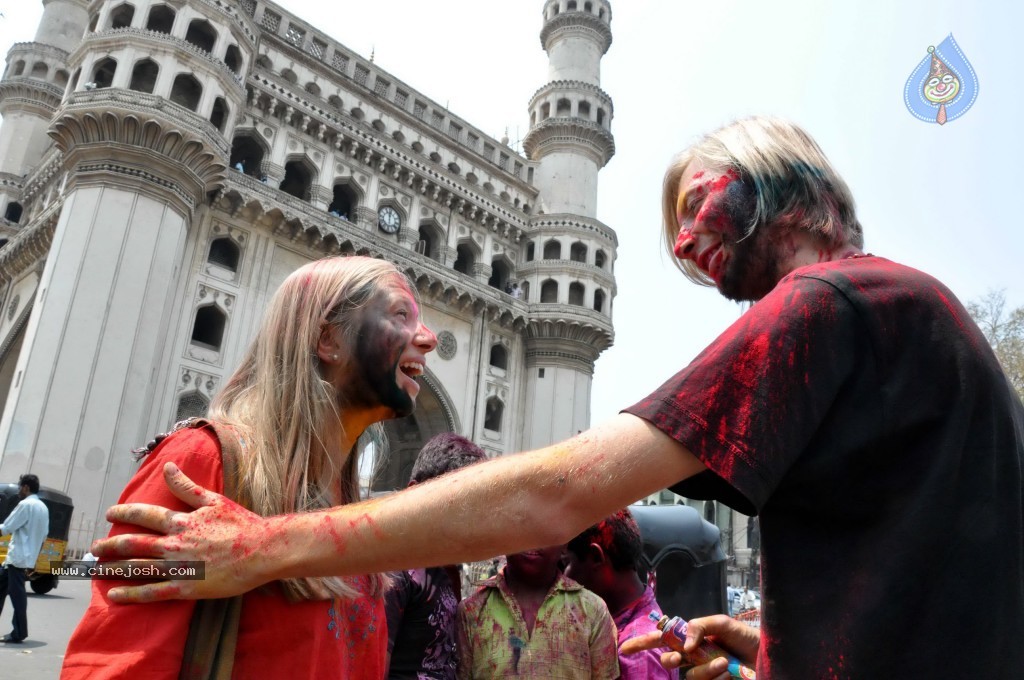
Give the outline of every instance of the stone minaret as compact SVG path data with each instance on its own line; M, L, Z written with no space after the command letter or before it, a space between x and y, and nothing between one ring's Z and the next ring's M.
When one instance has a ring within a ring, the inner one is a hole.
M594 361L612 342L611 303L616 288L612 272L617 242L614 231L596 219L598 174L614 153L614 140L610 130L613 109L611 99L600 87L600 62L611 43L611 7L606 0L547 0L540 40L549 57L549 82L538 90L529 104L530 129L524 141L524 150L535 163L534 182L539 190L538 212L530 221L531 237L521 269L529 285L528 302L537 303L527 330L527 388L524 448L539 446L570 436L589 426L589 407Z
M4 162L17 169L36 162L51 167L24 196L25 226L0 254L10 258L32 240L50 243L0 423L0 479L10 479L31 469L45 484L99 504L75 509L92 517L116 498L132 464L125 452L147 439L145 420L152 408L154 384L182 266L184 249L197 209L223 181L235 119L245 104L243 77L255 56L256 33L249 17L239 12L237 3L184 2L136 7L116 0L93 3L87 16L84 0L48 0L36 43L16 45L12 51L30 79L36 70L71 71L66 92L47 82L30 82L42 102L22 107L36 113L4 118L0 139L6 141ZM47 149L38 132L49 119L53 146ZM106 480L116 480L117 488L105 489Z
M0 114L4 117L0 132L0 214L7 220L9 228L22 222L24 177L37 166L52 144L46 132L52 117L60 104L69 80L68 58L72 50L80 43L88 21L87 0L44 0L44 11L34 41L17 43L8 52L6 69L0 84Z

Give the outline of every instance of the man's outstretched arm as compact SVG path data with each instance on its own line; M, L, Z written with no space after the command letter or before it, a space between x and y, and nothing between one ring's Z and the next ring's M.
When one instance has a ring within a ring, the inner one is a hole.
M114 506L106 513L109 520L139 525L167 535L123 535L98 541L93 550L100 557L160 557L178 560L203 560L206 564L205 580L166 582L113 589L110 598L121 602L222 597L241 593L275 579L304 576L351 575L477 560L566 541L591 524L634 501L705 469L689 451L642 419L622 413L603 424L556 445L526 453L500 457L378 499L313 513L263 518L193 484L170 464L165 471L173 493L198 509L187 514L147 505Z

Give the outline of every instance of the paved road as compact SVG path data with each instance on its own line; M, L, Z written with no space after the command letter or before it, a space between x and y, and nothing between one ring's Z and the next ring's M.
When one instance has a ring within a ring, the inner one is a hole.
M60 580L56 589L45 595L37 595L29 591L28 604L29 638L21 645L8 645L0 643L0 677L4 680L50 680L58 677L67 643L70 636L85 610L90 596L90 580ZM10 633L12 610L8 599L0 616L0 634Z

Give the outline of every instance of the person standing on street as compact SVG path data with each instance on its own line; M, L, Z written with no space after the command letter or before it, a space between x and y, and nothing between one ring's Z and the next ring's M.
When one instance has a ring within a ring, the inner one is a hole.
M21 644L28 636L27 613L27 600L25 585L26 577L34 568L49 529L49 511L37 495L40 487L38 476L26 473L19 478L19 490L20 502L0 526L0 535L12 534L6 558L0 571L0 613L6 600L9 595L14 611L11 632L0 639L4 643Z
M585 530L568 542L566 575L603 599L612 615L617 631L618 646L632 638L657 630L656 623L649 618L651 611L665 612L664 608L657 602L653 588L641 579L637 570L643 547L639 526L628 508L623 508ZM655 648L631 655L619 654L620 680L679 680L679 670L663 668L660 663L661 652L668 650Z
M461 578L457 566L446 565L393 572L391 583L384 595L388 634L388 680L455 680L458 660L456 645L455 621L458 603L461 598ZM412 468L409 487L488 459L486 453L469 439L446 431L431 438L420 451Z

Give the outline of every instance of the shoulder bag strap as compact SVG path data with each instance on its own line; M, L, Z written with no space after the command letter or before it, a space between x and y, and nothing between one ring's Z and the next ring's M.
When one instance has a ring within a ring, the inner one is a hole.
M190 625L179 680L230 680L234 662L243 595L229 598L202 600L197 601ZM224 481L224 496L236 501L238 496L239 461L241 449L237 435L230 427L204 419L193 419L187 427L206 427L213 430L220 444Z

